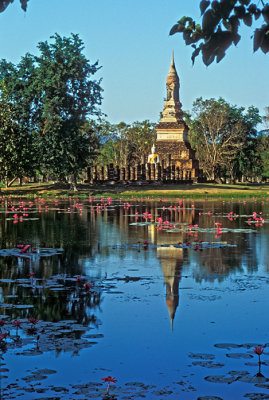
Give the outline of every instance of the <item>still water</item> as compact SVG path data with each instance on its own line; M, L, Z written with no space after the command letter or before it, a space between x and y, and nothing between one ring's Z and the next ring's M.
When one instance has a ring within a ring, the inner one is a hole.
M269 208L267 200L231 201L206 201L132 199L125 201L90 197L85 200L70 198L60 200L36 199L30 200L2 200L0 212L1 246L0 255L0 322L2 333L10 332L1 342L1 399L102 399L107 390L101 379L110 375L118 381L110 386L113 399L254 399L269 398L269 350L265 347L260 364L253 348L269 344L269 324L267 307L269 300ZM36 325L30 324L28 318L38 319ZM13 324L14 320L21 322L18 328ZM32 246L24 252L26 244Z

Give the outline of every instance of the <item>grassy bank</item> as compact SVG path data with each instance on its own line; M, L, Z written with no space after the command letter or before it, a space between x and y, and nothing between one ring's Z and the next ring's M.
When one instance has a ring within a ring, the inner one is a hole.
M70 186L66 184L50 183L44 183L40 184L25 184L22 186L15 185L9 188L2 188L1 193L2 197L66 197L70 196L85 197L90 195L97 196L109 196L115 198L123 198L130 199L134 197L167 198L187 198L200 199L204 198L213 199L220 199L218 198L229 199L233 198L240 199L249 199L254 197L261 198L269 198L269 184L255 185L232 185L210 184L205 183L201 184L185 185L164 185L156 186L152 184L144 185L93 185L79 184L77 192L70 191Z

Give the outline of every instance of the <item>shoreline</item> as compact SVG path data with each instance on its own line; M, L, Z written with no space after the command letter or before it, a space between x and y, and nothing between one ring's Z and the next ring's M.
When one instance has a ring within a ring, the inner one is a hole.
M157 186L153 184L138 185L110 184L101 184L97 185L81 184L77 185L77 191L72 191L69 184L55 183L43 183L31 184L32 183L21 186L15 185L8 188L1 188L0 196L4 198L13 197L62 197L75 196L73 197L102 196L116 198L124 198L128 199L136 197L150 197L150 199L167 198L171 199L180 197L187 199L232 199L268 198L269 194L269 184L237 184L233 185L229 184L214 184L210 183L188 184L165 184Z

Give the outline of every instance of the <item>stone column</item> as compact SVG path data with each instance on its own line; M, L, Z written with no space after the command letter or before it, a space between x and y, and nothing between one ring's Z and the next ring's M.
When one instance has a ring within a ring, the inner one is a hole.
M128 180L126 181L130 180L130 168L128 164L125 168L125 180Z
M146 166L144 162L141 166L141 180L144 181L146 180Z
M168 154L167 157L166 162L166 166L170 166L171 164L171 154Z
M125 168L123 167L121 168L120 169L120 180L123 181L125 180Z
M175 177L176 181L179 181L180 179L180 172L179 167L176 167L176 173Z
M109 179L109 165L106 165L105 170L105 178L104 176L105 180L107 180Z
M142 167L139 163L136 168L136 180L141 181L142 177L142 171L141 173Z
M131 167L130 170L130 180L133 181L135 180L135 167Z
M114 180L114 166L113 164L109 164L108 173L108 180Z
M171 181L174 182L175 180L175 165L172 165L171 168Z
M104 167L102 166L101 165L100 172L99 176L101 181L104 181Z
M97 166L95 166L93 167L92 176L92 180L95 182L97 178Z
M134 169L134 178L136 182L138 179L138 166L135 166Z
M118 165L115 167L114 176L115 181L118 181L120 177L120 170Z

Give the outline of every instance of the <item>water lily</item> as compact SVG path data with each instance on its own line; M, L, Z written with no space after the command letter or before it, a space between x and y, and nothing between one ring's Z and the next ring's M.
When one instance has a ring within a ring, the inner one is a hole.
M12 323L13 326L16 327L16 336L18 336L18 329L21 325L23 323L19 320L14 320Z
M89 283L85 283L84 285L84 289L86 290L90 290L92 287L93 286Z
M20 251L21 253L25 253L30 250L31 246L32 245L25 245Z
M1 333L1 328L5 325L6 321L2 319L0 321L0 331Z
M261 362L260 357L263 353L264 351L264 347L258 346L259 347L255 347L253 351L254 353L258 355L259 359L258 366L259 364L259 369L257 374L256 375L256 376L260 376L264 377L263 376L261 373Z
M264 349L265 348L259 347L255 347L253 351L253 352L259 356L259 358L262 353L263 355Z
M107 395L109 392L109 387L111 383L114 383L118 381L114 378L110 376L107 377L101 379L103 380L103 381L108 383L107 388Z
M8 333L6 332L2 334L0 334L0 344L4 343L3 340L6 339L7 335L8 337Z
M38 323L39 321L37 319L33 318L28 318L28 322L32 325L32 327Z

